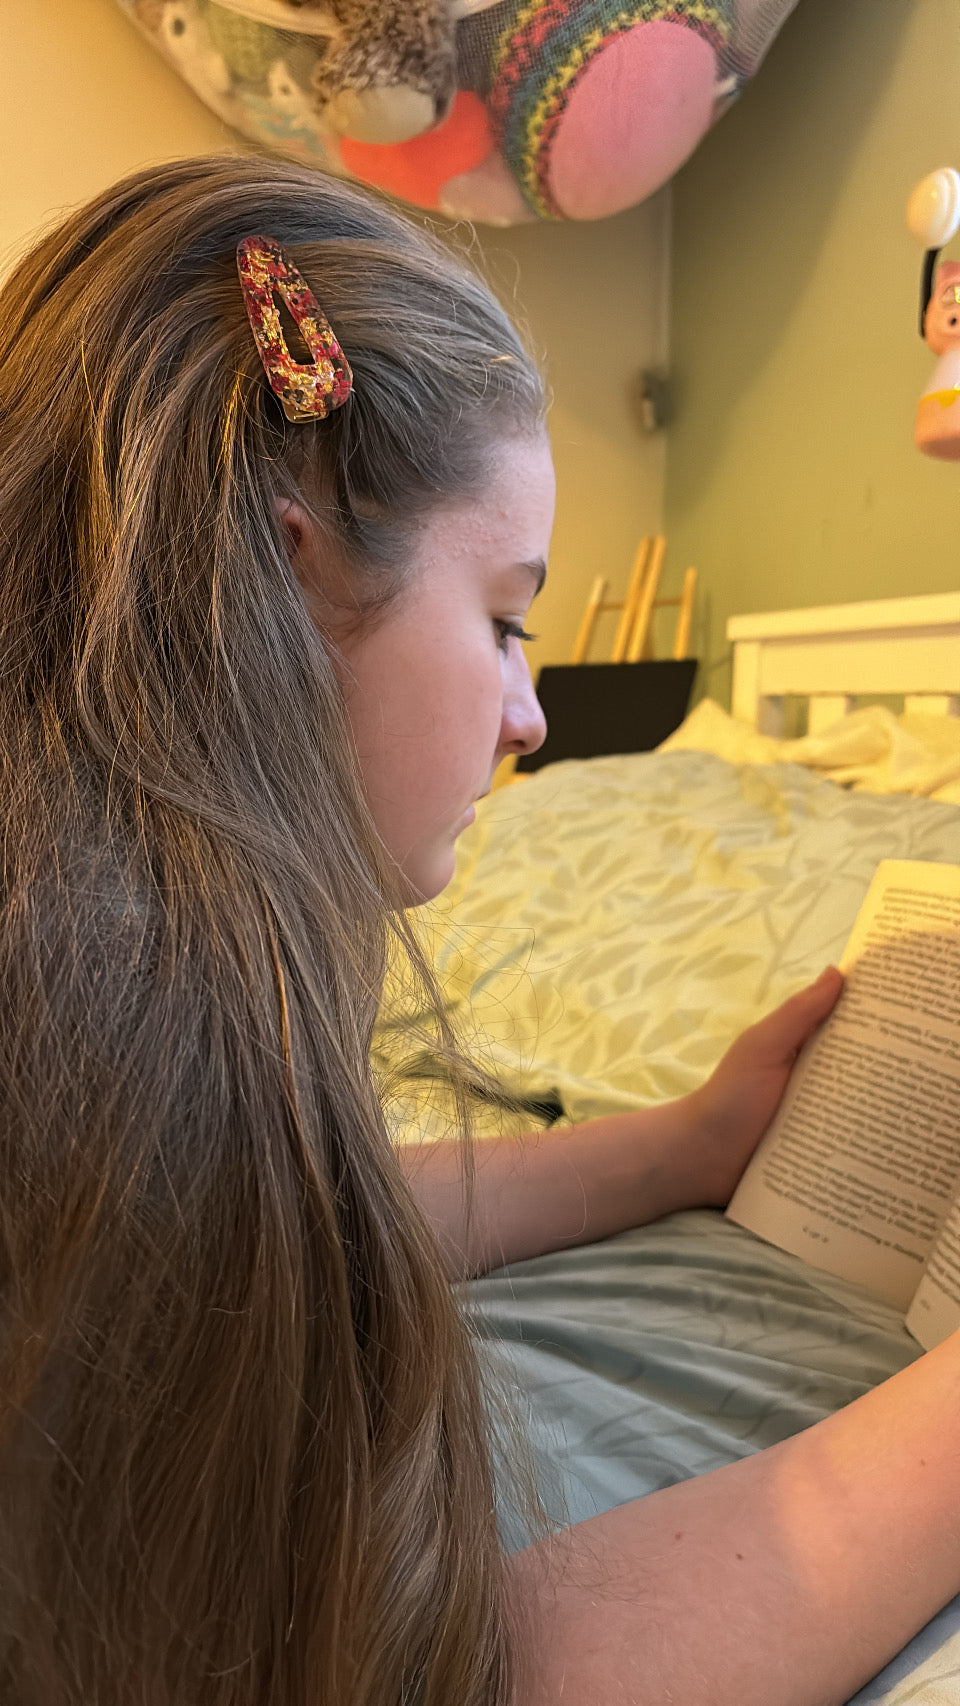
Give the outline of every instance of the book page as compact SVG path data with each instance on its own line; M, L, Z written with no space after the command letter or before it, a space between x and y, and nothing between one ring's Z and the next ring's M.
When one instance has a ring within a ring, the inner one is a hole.
M819 1267L859 1283L906 1309L960 1181L960 867L912 861L884 861L877 870L840 964L848 979L835 1011L803 1050L777 1115L746 1172L727 1212L732 1219Z
M926 1349L930 1349L960 1327L960 1203L955 1199L935 1242L906 1319L908 1329Z

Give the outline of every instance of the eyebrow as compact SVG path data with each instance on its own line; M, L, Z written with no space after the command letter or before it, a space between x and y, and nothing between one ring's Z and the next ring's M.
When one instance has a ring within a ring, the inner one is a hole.
M532 560L522 562L516 565L521 570L529 574L534 582L534 598L540 593L545 582L547 570L544 558L537 558Z

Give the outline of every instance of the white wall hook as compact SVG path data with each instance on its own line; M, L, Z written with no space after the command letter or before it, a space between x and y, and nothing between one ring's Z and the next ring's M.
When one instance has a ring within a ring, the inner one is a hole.
M914 187L907 204L907 225L912 235L925 250L942 248L953 236L960 227L960 172L950 167L943 167L927 175Z

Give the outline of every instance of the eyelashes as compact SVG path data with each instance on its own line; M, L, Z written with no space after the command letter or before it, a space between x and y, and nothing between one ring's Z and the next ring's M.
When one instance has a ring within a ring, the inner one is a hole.
M502 619L494 619L494 626L498 634L498 644L501 650L506 651L508 642L512 637L522 642L531 642L537 639L537 635L527 632L520 623Z

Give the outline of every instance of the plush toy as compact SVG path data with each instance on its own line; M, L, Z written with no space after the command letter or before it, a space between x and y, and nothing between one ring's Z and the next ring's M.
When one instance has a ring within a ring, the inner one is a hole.
M918 405L915 426L915 441L921 450L940 459L960 460L960 262L946 262L937 267L938 252L960 230L960 174L952 168L942 168L923 179L912 192L907 209L907 226L925 251L921 285L920 310L920 333L939 360Z
M308 164L356 177L416 205L494 225L540 218L598 219L641 201L669 178L754 71L795 0L119 0L126 10L205 101L227 122L259 142Z

